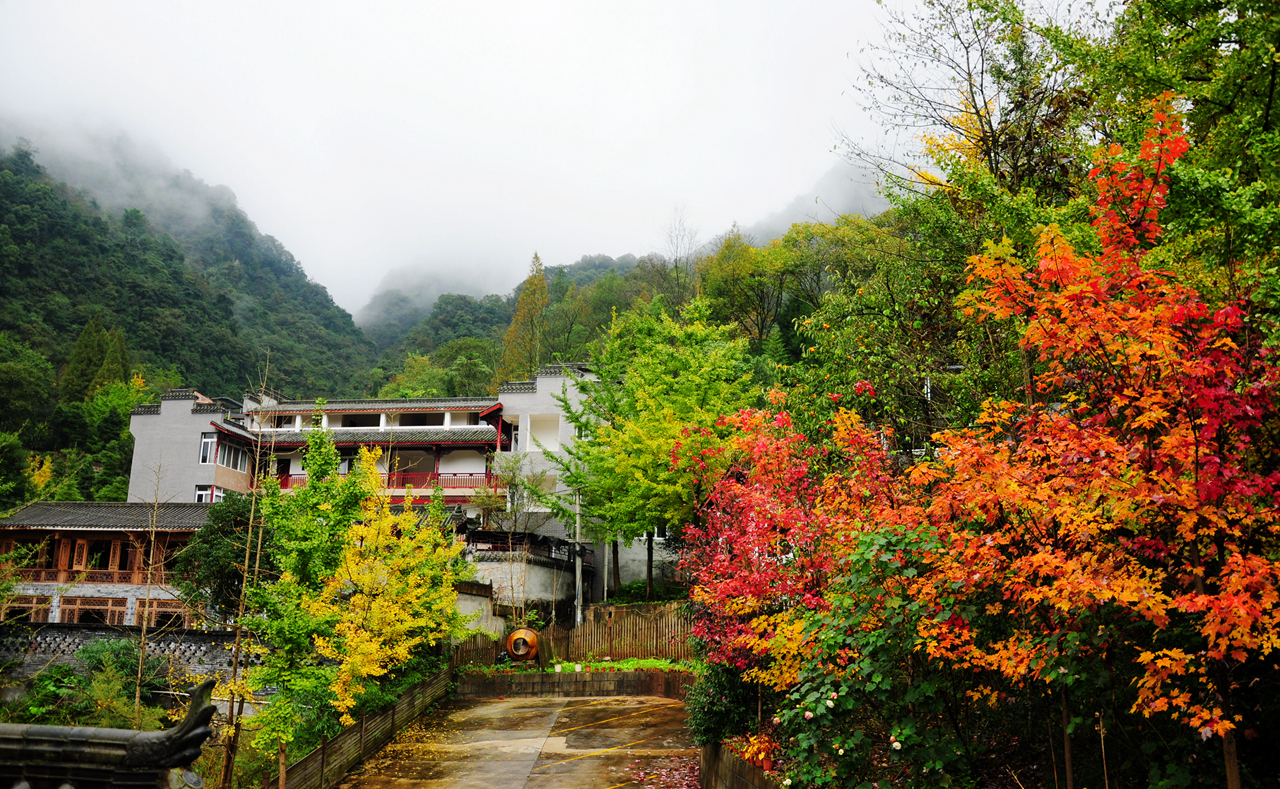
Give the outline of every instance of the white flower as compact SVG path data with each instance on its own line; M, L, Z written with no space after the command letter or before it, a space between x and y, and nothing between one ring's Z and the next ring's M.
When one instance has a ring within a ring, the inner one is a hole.
M831 700L827 700L825 705L829 708L833 708L835 703Z
M842 748L838 750L838 755L844 755L845 750Z
M900 750L902 746L901 742L896 741L892 743L892 746L894 750Z
M787 778L782 782L783 786L790 786L792 782L790 778Z

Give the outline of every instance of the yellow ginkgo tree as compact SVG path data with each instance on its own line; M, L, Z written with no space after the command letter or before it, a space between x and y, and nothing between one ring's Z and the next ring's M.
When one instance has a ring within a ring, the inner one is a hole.
M332 705L341 713L343 724L353 723L350 712L365 689L364 681L406 664L419 649L468 635L468 618L457 611L454 581L463 580L462 543L456 539L444 512L442 491L437 491L424 511L405 506L396 513L385 490L378 484L361 503L361 517L349 527L337 571L326 582L321 594L306 603L314 617L334 622L332 632L314 637L318 653L339 663L330 687L335 695ZM380 480L375 464L382 451L362 449L359 460L366 480Z

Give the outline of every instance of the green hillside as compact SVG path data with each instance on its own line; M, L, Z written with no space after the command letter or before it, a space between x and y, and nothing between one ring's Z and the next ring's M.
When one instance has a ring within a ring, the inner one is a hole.
M102 210L90 189L79 192L52 179L28 145L19 145L0 159L0 330L32 346L61 371L77 337L93 316L125 335L131 364L175 369L184 383L211 394L236 395L256 380L270 352L270 385L294 396L351 394L361 391L361 373L370 365L373 349L345 311L335 305L324 287L310 281L296 260L275 238L261 234L225 188L210 187L186 173L169 177L164 193L141 193L126 210Z

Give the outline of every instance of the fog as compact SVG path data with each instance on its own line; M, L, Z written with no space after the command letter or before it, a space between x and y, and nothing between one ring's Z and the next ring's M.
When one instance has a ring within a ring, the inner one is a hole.
M879 206L866 178L851 177L833 149L841 131L861 137L873 132L849 95L859 49L877 25L872 1L788 3L389 3L47 4L0 2L0 146L23 134L40 152L37 159L91 191L106 208L144 202L196 223L207 204L183 200L174 178L194 178L218 186L219 199L236 200L262 232L277 237L340 305L355 313L378 291L399 290L418 302L440 292L507 293L520 281L535 250L547 265L569 264L583 256L662 253L673 209L706 240L737 223L762 239L790 223ZM129 179L121 179L119 162L132 162Z

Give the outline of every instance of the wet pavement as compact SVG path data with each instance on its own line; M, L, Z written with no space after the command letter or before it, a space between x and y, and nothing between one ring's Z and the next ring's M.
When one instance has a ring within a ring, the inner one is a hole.
M455 789L616 789L640 786L632 778L669 766L677 760L697 759L697 751L685 726L686 712L681 702L655 697L616 697L608 698L538 698L456 701L428 713L341 782L343 789L435 789L440 786Z

